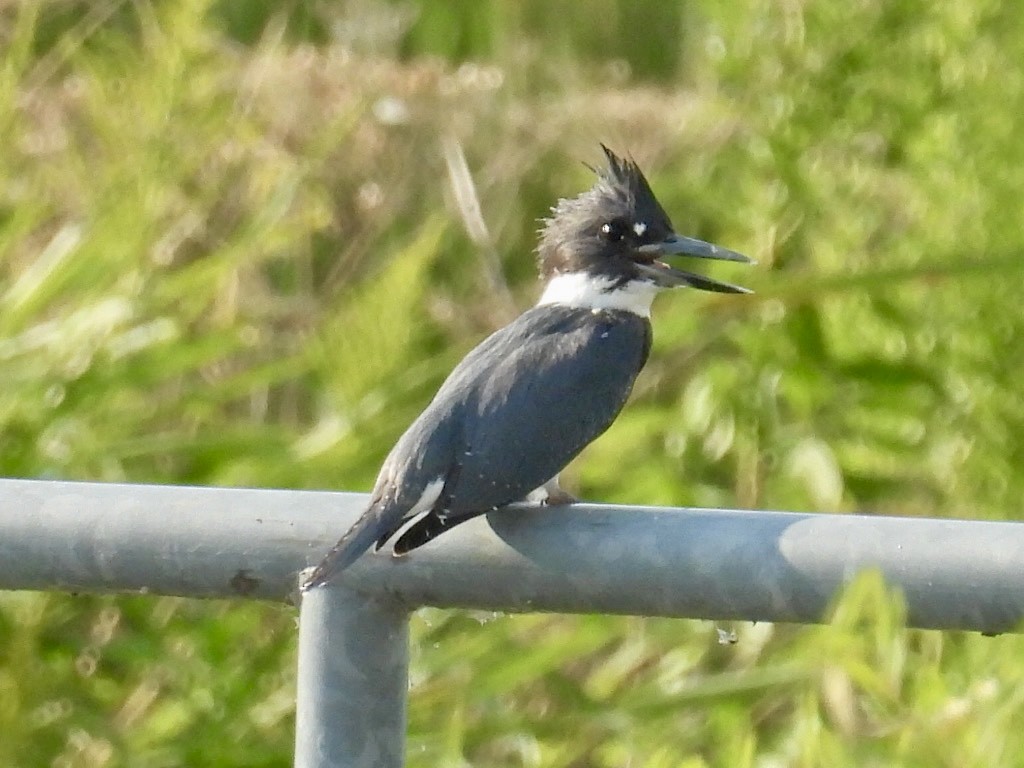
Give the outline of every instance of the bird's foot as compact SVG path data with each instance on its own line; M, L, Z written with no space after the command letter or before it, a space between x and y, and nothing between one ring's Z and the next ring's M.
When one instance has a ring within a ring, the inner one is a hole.
M526 496L524 500L530 502L538 503L545 506L553 506L566 505L575 503L579 500L560 487L557 476L552 478L543 485L537 488Z
M563 489L556 487L553 491L549 490L548 494L540 503L545 506L555 506L568 505L578 503L579 499Z

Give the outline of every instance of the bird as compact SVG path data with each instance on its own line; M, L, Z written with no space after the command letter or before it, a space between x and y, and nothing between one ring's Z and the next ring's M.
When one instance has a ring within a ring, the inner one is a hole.
M593 170L598 177L592 187L576 197L559 200L541 228L536 260L544 287L538 303L482 341L454 368L427 407L398 440L382 465L365 511L302 583L303 591L328 583L373 546L378 551L397 535L392 553L403 556L464 521L521 500L553 505L576 501L558 484L558 474L580 451L608 429L622 409L649 354L652 339L651 304L657 292L681 286L729 294L751 293L747 289L670 266L663 257L684 256L752 263L748 256L677 233L635 160L619 156L602 144L607 166Z

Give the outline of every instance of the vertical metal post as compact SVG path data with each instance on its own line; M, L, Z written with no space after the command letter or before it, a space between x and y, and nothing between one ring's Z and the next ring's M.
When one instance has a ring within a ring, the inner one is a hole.
M408 612L404 607L386 599L364 595L337 583L310 591L302 596L299 629L295 768L401 768L404 757L408 679Z

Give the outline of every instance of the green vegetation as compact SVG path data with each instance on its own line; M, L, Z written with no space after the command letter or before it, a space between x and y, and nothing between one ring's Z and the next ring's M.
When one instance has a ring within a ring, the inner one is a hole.
M654 355L623 417L565 476L589 500L998 518L1014 516L1024 492L1024 399L1021 392L1024 150L1016 121L1024 112L1024 6L989 2L624 2L570 4L527 1L288 4L170 0L156 3L12 3L0 10L0 468L2 476L366 490L388 448L464 351L537 295L531 254L537 220L557 198L585 188L599 140L638 158L680 230L758 257L760 268L714 271L757 289L754 298L679 293L658 300ZM594 616L488 616L425 609L415 617L409 766L758 766L1024 766L1024 640L905 630L898 598L868 573L847 592L829 626L735 625L739 643L722 647L712 623ZM185 600L0 593L0 766L29 767L289 766L293 715L294 611L288 607ZM442 145L447 136L463 146L490 234L470 239L449 189Z

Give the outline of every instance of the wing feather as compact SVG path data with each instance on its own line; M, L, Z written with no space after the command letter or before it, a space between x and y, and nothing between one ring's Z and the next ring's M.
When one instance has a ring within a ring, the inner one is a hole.
M308 586L321 583L352 562L376 540L378 549L413 516L425 511L415 507L432 482L445 481L435 504L397 541L396 553L410 550L466 519L519 500L560 472L581 450L609 427L626 401L649 352L651 334L649 321L631 313L617 310L590 310L549 305L529 310L512 323L484 340L454 369L426 409L399 440L382 466L369 508L316 571Z
M533 317L524 316L522 326L507 334L500 332L470 355L439 392L436 402L450 395L462 398L462 420L457 473L445 485L439 505L404 532L394 547L399 554L414 549L462 521L519 500L560 472L580 451L608 428L627 400L636 377L645 362L650 346L649 322L628 312L609 311L595 314L587 310L561 308L555 313L550 307ZM479 364L481 360L496 361L486 370Z

